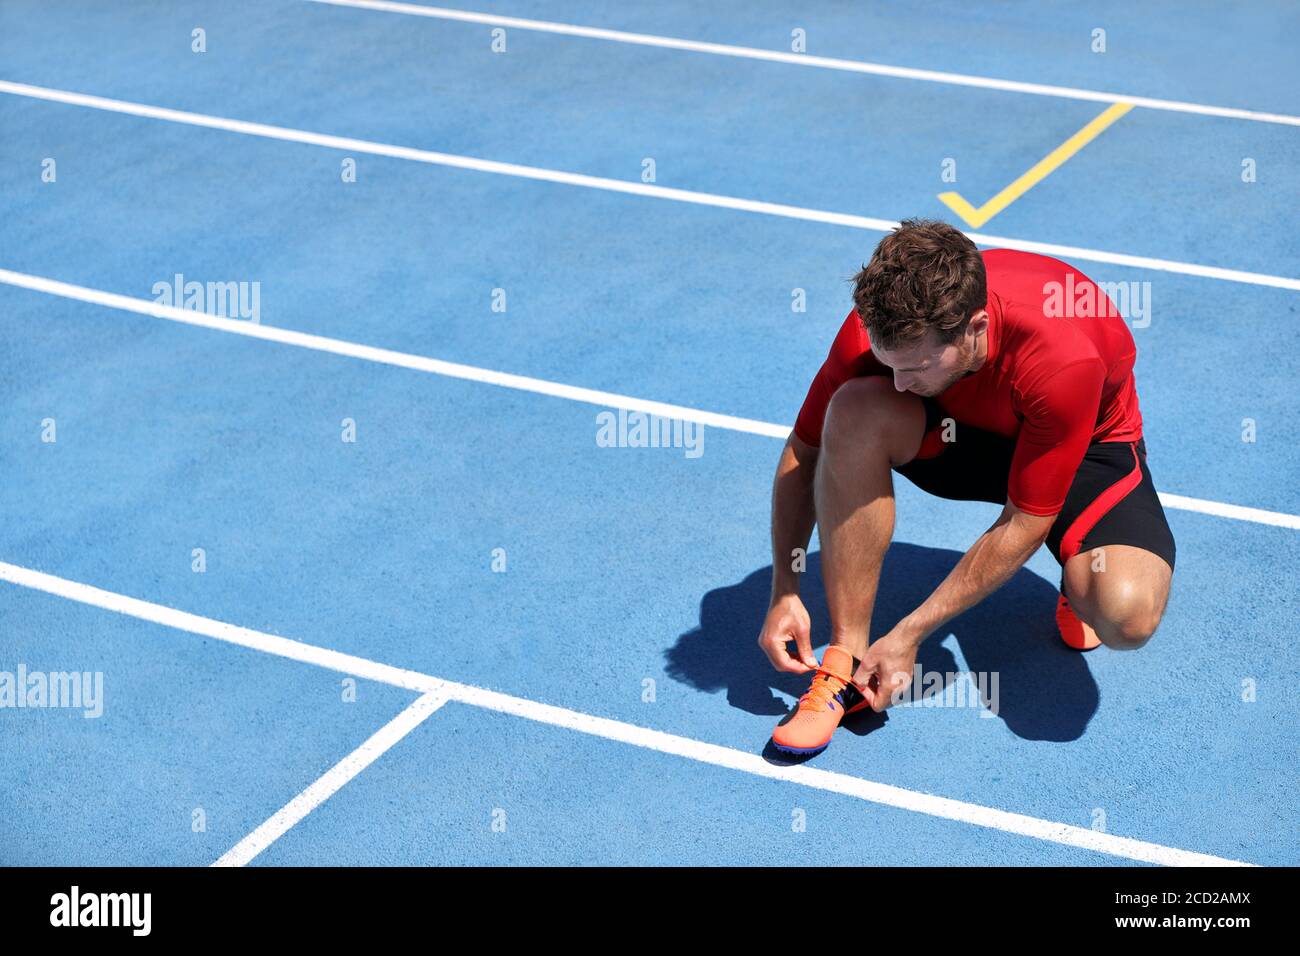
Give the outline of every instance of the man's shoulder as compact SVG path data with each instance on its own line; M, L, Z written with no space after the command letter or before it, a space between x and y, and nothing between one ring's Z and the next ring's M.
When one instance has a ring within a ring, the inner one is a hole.
M1074 366L1087 363L1104 373L1108 363L1102 351L1084 326L1045 307L1050 301L1050 293L1044 294L1040 289L1036 296L1028 289L1015 296L999 295L1000 333L999 363L1011 379L1015 392L1031 394L1054 388L1053 380Z
M983 251L981 257L985 265L986 277L990 290L1031 288L1036 284L1040 288L1047 281L1061 281L1068 275L1073 275L1079 282L1092 282L1089 278L1075 267L1061 260L1041 254L1005 248L996 248Z

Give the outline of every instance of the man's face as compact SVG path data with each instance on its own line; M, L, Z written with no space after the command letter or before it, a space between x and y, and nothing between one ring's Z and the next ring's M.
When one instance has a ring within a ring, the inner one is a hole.
M890 350L881 348L872 341L872 353L884 364L892 369L895 388L901 392L908 392L921 396L936 396L983 363L981 343L987 324L986 314L982 311L973 317L962 337L952 344L940 344L932 331L920 342Z

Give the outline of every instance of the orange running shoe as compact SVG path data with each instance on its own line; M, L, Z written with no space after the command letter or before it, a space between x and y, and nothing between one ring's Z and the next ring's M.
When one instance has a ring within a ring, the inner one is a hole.
M778 750L793 754L812 754L823 750L830 742L834 732L844 716L869 707L868 702L851 678L860 662L843 647L832 645L827 647L808 692L800 698L795 708L777 725L771 740Z
M1066 645L1076 650L1085 651L1095 648L1101 643L1091 628L1087 627L1074 613L1062 588L1056 608L1056 620L1059 634Z

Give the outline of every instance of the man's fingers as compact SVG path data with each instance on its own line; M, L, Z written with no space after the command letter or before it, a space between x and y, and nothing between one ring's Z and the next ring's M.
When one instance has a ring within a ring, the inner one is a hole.
M881 713L894 702L891 696L896 684L884 678L884 665L873 661L869 663L865 661L855 675L855 682L859 684L863 694L875 712Z
M774 668L779 671L799 674L807 672L808 666L803 662L790 656L786 646L788 638L784 639L779 638L775 640L766 639L762 642L762 646Z
M869 689L872 709L879 714L889 707L891 702L888 688L883 686L880 681L873 676Z
M871 681L876 672L876 664L869 651L861 660L857 668L852 675L853 682L861 687L867 687L869 681Z
M812 651L809 631L801 629L795 633L795 641L800 659L807 669L815 669L819 664Z
M774 662L777 669L786 672L800 674L808 672L811 669L802 661L789 655L782 646L781 651L783 660Z
M895 672L886 679L881 671L880 687L876 695L880 705L877 710L882 711L896 702L895 695L900 693L911 675L901 671Z
M867 656L863 658L858 667L854 672L851 678L873 710L880 710L876 705L877 690L878 686L877 665L868 652Z

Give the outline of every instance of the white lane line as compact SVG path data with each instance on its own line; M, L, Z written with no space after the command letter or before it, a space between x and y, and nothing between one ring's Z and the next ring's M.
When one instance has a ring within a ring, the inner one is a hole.
M372 681L419 692L439 691L442 683L422 674L369 661L289 639L228 624L17 566L0 562L0 579L12 583L183 631L328 669Z
M207 115L0 80L0 93L252 136L506 176L732 210L880 232L890 231L899 224L894 220L841 213L568 172L368 141ZM1003 247L1058 257L1299 291L1300 278L1288 277L1129 254L976 233L966 233L974 242L987 247Z
M436 692L429 692L420 697L388 723L213 863L213 867L239 867L247 864L419 725L447 701Z
M744 773L853 797L864 801L1128 859L1171 866L1247 866L1252 864L1147 842L960 801L800 765L772 765L758 755L426 675L414 675L424 682L425 699L451 700ZM0 561L0 580L241 646L404 687L410 682L385 679L385 675L408 675L412 673L330 650L242 628Z
M618 408L699 423L718 428L785 439L791 428L764 422L507 373L300 332L216 316L16 272L0 269L0 283L117 309L219 331L402 368L581 402L607 408Z
M1160 492L1159 497L1163 507L1205 514L1220 517L1271 525L1285 528L1300 529L1300 515L1294 515L1166 493Z
M208 329L412 370L576 401L606 408L626 409L728 430L786 440L791 430L787 425L765 422L492 370L239 320L224 318L36 276L0 269L0 283ZM1164 507L1300 530L1300 515L1290 514L1160 492L1159 497Z
M1094 102L1114 103L1125 102L1150 109L1294 126L1300 126L1300 116L1249 110L1043 84L1031 83L949 72L901 67L871 62L818 56L608 29L381 0L313 0L324 4L511 28L654 47L913 80Z

